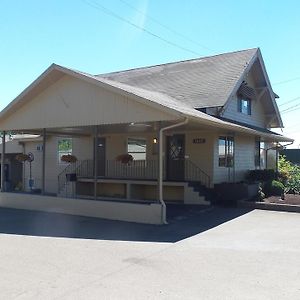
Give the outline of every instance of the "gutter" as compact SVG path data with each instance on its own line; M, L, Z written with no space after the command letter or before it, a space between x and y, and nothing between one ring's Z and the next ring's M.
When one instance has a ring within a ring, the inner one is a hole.
M160 129L159 132L159 174L158 178L159 192L159 202L161 203L162 207L162 218L161 220L162 224L167 224L166 215L166 205L163 199L163 135L164 131L182 126L188 123L189 119L186 117L184 120L176 124L171 125Z

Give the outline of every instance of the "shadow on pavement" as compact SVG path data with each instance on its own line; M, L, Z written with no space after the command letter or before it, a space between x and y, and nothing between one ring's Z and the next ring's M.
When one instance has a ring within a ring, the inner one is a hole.
M0 234L11 234L37 236L52 237L58 237L105 240L139 241L150 242L169 242L173 243L208 230L219 225L249 212L251 209L231 208L190 206L176 205L168 205L167 211L168 221L168 225L149 225L85 217L43 212L19 210L4 208L0 208Z

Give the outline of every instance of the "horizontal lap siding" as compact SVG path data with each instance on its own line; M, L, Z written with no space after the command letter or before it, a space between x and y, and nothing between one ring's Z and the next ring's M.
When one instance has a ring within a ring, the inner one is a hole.
M5 119L1 121L0 126L1 130L33 129L40 128L49 128L92 125L99 124L110 124L167 120L171 120L177 118L158 109L155 109L149 106L124 96L107 90L81 80L65 76L14 112Z
M254 136L243 136L237 135L234 137L235 141L235 147L234 168L219 167L218 157L218 137L226 135L227 134L221 134L216 137L214 156L215 157L214 162L214 184L225 182L234 181L241 181L245 179L245 176L248 170L255 169L254 153L255 149L255 140Z
M228 106L227 106L223 115L223 117L229 119L248 124L264 128L266 125L266 119L265 117L263 108L260 102L256 100L252 100L251 103L251 115L248 115L238 112L238 101L237 97L233 97L233 98L229 100Z
M235 179L236 181L240 181L245 179L245 176L248 170L255 169L255 162L254 158L255 154L255 138L250 136L237 136L235 139L236 143L235 148Z
M213 154L215 134L214 133L204 132L198 131L200 132L190 132L186 133L186 154L189 159L198 166L198 167L212 178L213 176ZM206 142L198 144L193 142L194 139L205 139Z
M46 172L46 178L45 188L46 192L51 193L57 193L57 188L58 174L68 165L59 163L58 158L58 153L57 149L58 145L58 138L50 136L51 137L47 137L46 144L46 166L45 164ZM42 158L43 152L37 150L37 145L42 145L41 141L36 142L25 142L25 153L32 152L34 156L34 160L32 163L32 177L35 183L34 188L42 188ZM24 162L25 170L25 186L27 190L29 189L28 182L30 177L29 162Z
M254 98L251 102L251 115L241 114L243 113L238 112L238 99L237 95L235 95L229 100L228 105L225 109L223 116L224 117L233 120L248 124L255 126L262 127L262 128L266 127L267 122L267 118L266 118L264 109L262 105L262 98L258 100L258 99ZM251 87L256 87L256 85L251 72L250 72L246 78L243 80Z

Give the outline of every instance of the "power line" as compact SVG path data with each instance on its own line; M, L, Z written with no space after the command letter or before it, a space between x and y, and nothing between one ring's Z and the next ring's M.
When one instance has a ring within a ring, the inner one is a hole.
M290 110L300 106L300 103L297 104L292 106L291 106L286 109L285 108L282 112L281 110L282 113Z
M106 14L111 16L121 21L130 25L135 28L145 32L146 33L172 46L182 50L193 54L198 56L202 55L198 53L185 47L183 47L158 35L138 25L119 15L102 5L97 2L93 1L93 2L85 0L81 1L93 8L100 10Z
M296 100L300 99L300 95L299 97L294 98L286 102L279 105L278 106L280 107L292 102L296 101Z
M275 86L273 85L279 85L287 83L298 80L300 80L300 77L296 77L294 78L282 81L276 82L271 85Z
M288 113L299 110L300 109L299 105L300 107L300 104L299 104L297 105L296 105L294 109L289 110L285 110L281 112L281 114Z
M123 0L119 0L119 1L137 12L143 16L147 17L148 19L154 23L155 23L172 33L186 40L207 50L215 52L214 50L200 43L181 33L162 23L148 14L147 14L142 11L138 9L132 5Z

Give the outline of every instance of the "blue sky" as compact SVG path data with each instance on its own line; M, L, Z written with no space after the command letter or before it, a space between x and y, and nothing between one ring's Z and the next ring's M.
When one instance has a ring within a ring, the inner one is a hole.
M280 95L279 103L281 111L299 103L295 111L281 114L285 125L284 133L296 139L296 147L300 142L300 108L300 98L290 103L283 104L300 96L300 2L291 0L283 1L229 1L174 0L170 1L154 0L53 0L49 1L31 0L0 0L0 53L1 61L0 84L0 110L11 101L53 62L94 74L186 59L260 46L274 91ZM169 44L147 33L146 30L168 40ZM129 22L127 23L111 15L111 12ZM128 23L135 24L145 30L137 29ZM170 42L179 46L173 46Z

